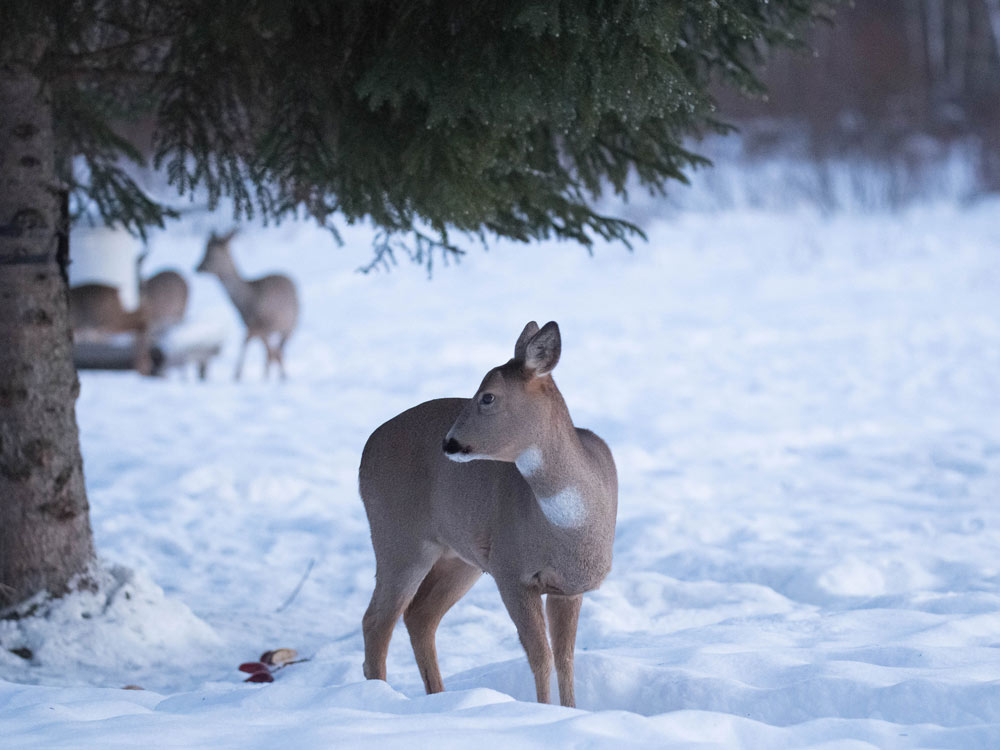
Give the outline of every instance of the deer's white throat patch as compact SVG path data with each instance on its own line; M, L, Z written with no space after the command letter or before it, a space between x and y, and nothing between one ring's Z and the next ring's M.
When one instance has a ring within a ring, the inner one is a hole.
M565 528L571 528L580 526L585 521L586 511L582 495L576 487L571 486L563 489L551 497L539 497L538 502L546 518L554 525Z
M516 466L523 477L529 477L539 472L543 466L543 461L540 449L536 446L531 446L520 454L515 461Z

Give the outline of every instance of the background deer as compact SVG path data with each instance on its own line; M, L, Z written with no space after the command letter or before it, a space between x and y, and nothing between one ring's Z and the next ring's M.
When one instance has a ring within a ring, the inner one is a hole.
M277 364L282 380L286 377L283 359L283 350L296 325L299 312L299 303L295 285L286 275L274 274L248 281L239 274L230 252L230 241L236 233L235 229L220 237L212 233L206 247L205 254L196 271L216 274L238 311L246 327L246 333L239 355L235 372L235 380L240 379L248 342L255 337L262 341L266 350L264 377L268 376L272 361Z
M366 678L385 680L387 650L395 623L403 615L427 693L444 690L436 657L435 632L443 614L467 592L484 571L492 575L524 646L534 677L538 702L547 702L554 651L561 703L574 706L573 653L582 594L599 586L610 570L617 505L617 475L610 449L595 433L574 427L568 409L550 374L561 354L558 324L550 322L541 329L530 321L517 340L513 359L487 373L473 399L450 398L425 402L389 420L372 434L364 448L359 471L359 487L369 520L376 561L376 586L363 620ZM546 634L546 610L551 647Z
M140 307L144 310L149 324L151 333L155 335L183 321L186 311L189 293L188 284L179 272L172 270L164 270L145 280L141 278L141 265L149 253L144 252L137 257L136 268L139 284Z
M110 334L135 333L135 350L133 366L139 373L150 375L153 367L150 355L150 327L147 313L141 306L132 312L124 309L119 291L116 287L97 283L87 283L69 289L70 320L75 341L94 342L104 340Z
M72 287L69 292L71 323L75 340L79 342L99 342L114 334L131 333L135 335L134 368L143 374L151 374L155 368L150 350L155 338L169 328L183 320L188 300L188 285L180 274L171 270L163 271L144 281L140 277L141 264L148 253L142 253L136 260L135 270L139 286L139 306L134 310L125 310L119 289L111 284L89 283Z

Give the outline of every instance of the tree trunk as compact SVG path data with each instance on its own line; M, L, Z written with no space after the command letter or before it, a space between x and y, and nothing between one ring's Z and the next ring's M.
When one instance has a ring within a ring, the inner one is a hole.
M946 40L944 0L924 0L926 24L925 28L926 36L926 56L929 74L928 83L932 117L936 114L935 110L941 99L941 94L946 78Z
M1000 58L1000 0L985 0L989 19L997 54Z
M0 62L0 612L44 590L54 595L65 594L94 558L75 412L79 383L73 363L67 292L68 232L64 200L55 179L51 99L24 63Z

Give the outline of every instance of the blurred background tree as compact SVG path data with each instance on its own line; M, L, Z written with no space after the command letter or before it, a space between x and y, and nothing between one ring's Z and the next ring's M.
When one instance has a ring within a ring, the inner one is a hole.
M128 168L151 159L180 193L204 195L212 208L225 196L239 218L281 219L306 215L327 226L337 213L350 222L367 219L386 231L380 254L392 253L391 237L407 235L416 261L430 265L436 253L458 253L452 234L532 240L555 236L589 245L596 238L627 240L639 228L591 209L591 201L606 190L622 193L630 174L654 191L702 161L682 143L687 135L722 130L709 84L715 81L748 93L762 90L754 71L764 48L794 43L795 31L827 5L814 0L598 1L239 0L206 3L199 0L7 0L0 29L0 377L0 605L15 605L44 590L57 595L84 582L93 553L74 411L79 386L71 357L66 295L70 213L88 212L140 234L168 218L170 211L140 191Z
M856 155L871 161L905 156L906 151L966 139L975 155L978 189L985 191L1000 191L1000 0L885 0L877 3L856 3L839 7L836 23L816 25L805 37L814 54L809 57L776 50L760 75L769 90L765 98L746 99L718 89L719 108L757 141L748 147L766 149L790 126L806 129L813 156Z

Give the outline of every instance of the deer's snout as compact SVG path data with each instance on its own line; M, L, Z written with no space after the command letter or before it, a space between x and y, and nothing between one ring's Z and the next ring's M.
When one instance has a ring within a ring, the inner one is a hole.
M461 453L463 454L467 454L471 452L470 448L466 446L462 446L454 437L448 438L446 437L443 442L442 448L445 454L452 455Z

